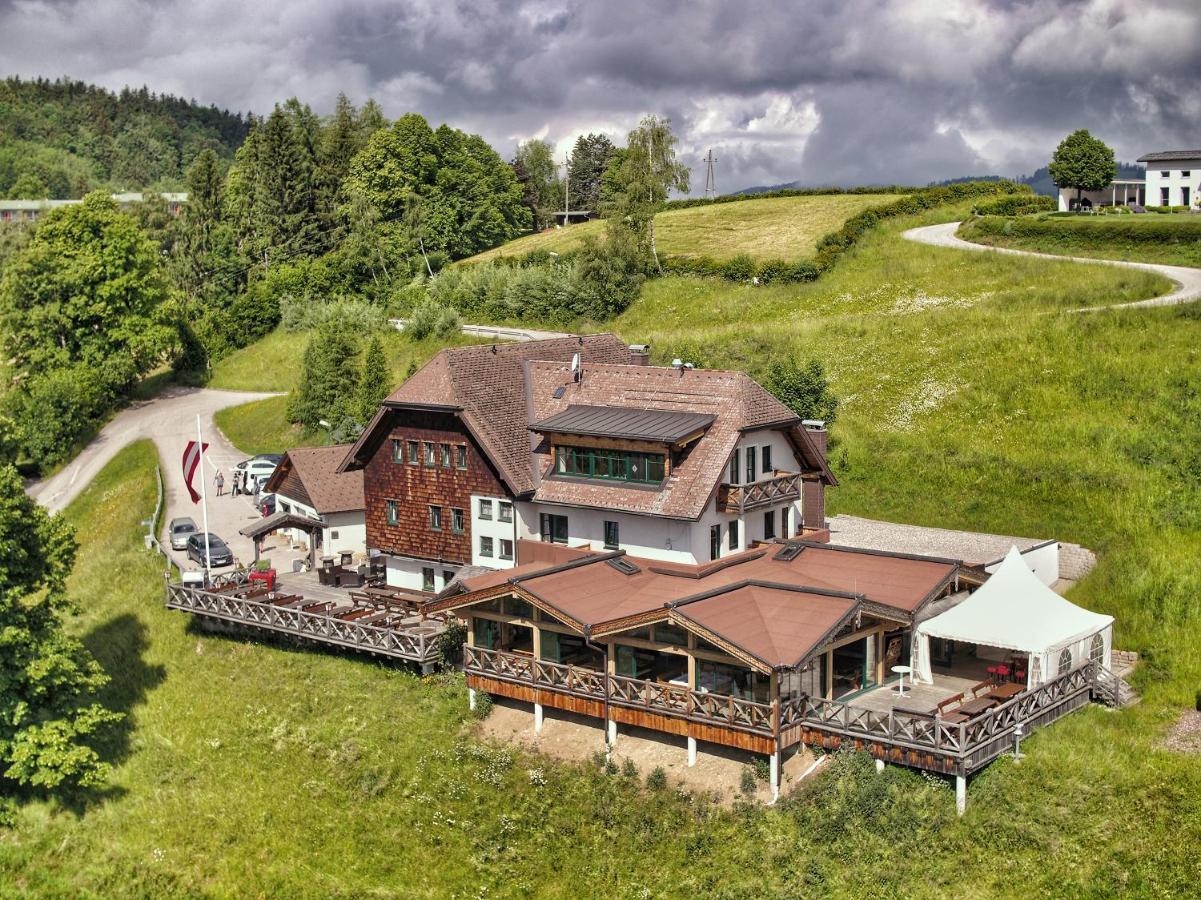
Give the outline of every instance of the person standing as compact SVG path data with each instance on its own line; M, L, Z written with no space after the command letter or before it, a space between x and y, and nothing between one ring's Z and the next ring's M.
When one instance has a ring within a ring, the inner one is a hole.
M240 490L242 474L240 471L235 469L232 482L231 492L234 497L238 496L241 492Z
M216 488L217 496L222 496L225 481L222 472L218 470L214 479L214 483Z

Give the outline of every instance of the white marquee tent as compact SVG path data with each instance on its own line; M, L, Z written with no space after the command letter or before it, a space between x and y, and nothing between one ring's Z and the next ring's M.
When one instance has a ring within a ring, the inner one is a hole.
M1077 606L1053 591L1028 568L1015 546L985 583L958 605L919 624L914 631L913 660L915 680L932 684L929 639L940 638L980 645L979 655L989 657L988 648L999 649L998 659L1008 658L1013 653L1028 654L1027 687L1034 687L1090 660L1098 661L1108 669L1112 642L1113 617L1092 612Z

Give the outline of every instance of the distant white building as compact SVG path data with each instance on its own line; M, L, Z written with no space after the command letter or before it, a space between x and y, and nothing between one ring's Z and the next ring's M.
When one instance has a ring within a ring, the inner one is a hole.
M1201 206L1201 150L1185 150L1148 153L1137 160L1146 164L1146 204L1161 206L1188 206L1194 208Z
M79 204L82 200L53 200L49 199L27 200L0 199L0 222L34 221L47 212L59 208ZM188 195L185 191L175 193L162 193L158 194L167 204L169 212L173 215L179 215L183 204L187 202ZM139 192L112 193L112 198L122 207L143 201L149 195Z
M1154 152L1143 155L1137 161L1147 166L1145 179L1116 179L1102 191L1084 191L1079 194L1079 205L1086 209L1108 206L1186 206L1196 209L1201 206L1201 150L1183 150ZM1078 196L1075 188L1059 188L1058 211L1065 212L1076 209Z

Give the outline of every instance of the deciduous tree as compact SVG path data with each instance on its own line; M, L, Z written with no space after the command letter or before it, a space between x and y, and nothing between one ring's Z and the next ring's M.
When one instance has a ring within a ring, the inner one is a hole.
M661 273L655 242L654 216L673 190L688 192L690 169L677 161L675 149L677 140L670 127L670 120L650 115L643 118L638 127L629 133L627 146L615 174L615 192L609 214L615 226L626 226L645 243L657 267Z
M1077 207L1083 191L1100 191L1107 187L1116 176L1117 167L1113 150L1101 140L1092 136L1088 130L1082 129L1069 134L1057 147L1048 168L1050 176L1058 187L1074 188L1077 192Z
M839 402L836 396L831 392L824 368L820 361L813 358L803 364L789 357L773 360L769 365L764 385L771 393L803 419L823 420L829 425L835 421Z
M0 766L3 777L24 784L51 789L67 785L94 786L102 783L108 769L88 742L100 727L121 717L96 702L96 694L109 679L79 641L64 630L61 616L75 609L66 592L66 581L74 561L76 546L72 529L60 516L51 516L25 494L20 477L10 464L0 466Z

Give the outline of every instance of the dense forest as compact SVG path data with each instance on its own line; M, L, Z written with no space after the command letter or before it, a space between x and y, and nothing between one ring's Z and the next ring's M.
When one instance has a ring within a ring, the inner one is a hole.
M250 130L250 118L170 95L127 87L118 93L78 81L38 79L30 81L12 77L0 81L0 196L18 199L78 199L91 190L182 190L186 170L203 150L211 150L221 159L229 161Z
M62 461L151 372L169 365L178 379L203 382L213 361L277 328L318 331L304 381L314 389L290 407L297 422L362 420L379 388L368 383L373 332L393 317L412 318L414 336L457 329L458 315L485 301L503 317L559 322L608 318L632 301L656 260L652 219L671 189L686 185L687 172L674 161L674 139L666 123L649 116L622 149L597 134L579 138L570 177L573 197L605 208L613 225L606 236L565 257L489 267L475 280L451 277L448 266L546 223L565 189L545 142L528 142L507 162L482 138L409 112L390 122L373 100L357 106L340 96L332 114L323 117L293 97L262 117L234 115L142 90L114 94L81 83L7 80L0 94L0 183L30 197L87 195L84 203L54 211L34 223L0 227L0 335L6 355L5 383L0 393L0 452L42 469ZM157 196L121 209L105 194L117 186L186 189L190 200L176 217Z

